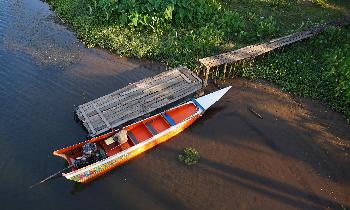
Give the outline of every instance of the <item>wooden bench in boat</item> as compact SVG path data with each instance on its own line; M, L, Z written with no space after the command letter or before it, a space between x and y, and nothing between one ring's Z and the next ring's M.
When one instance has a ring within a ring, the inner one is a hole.
M129 85L112 93L99 98L79 106L76 111L77 116L92 137L106 132L113 128L115 128L167 105L193 95L194 93L202 88L202 80L199 78L186 67L180 67L173 69ZM150 126L152 132L154 132Z
M130 138L135 145L139 143L138 141L131 131L129 131L128 134L128 138Z
M145 123L145 124L148 130L150 130L150 131L153 135L157 135L158 133L150 122L149 122Z

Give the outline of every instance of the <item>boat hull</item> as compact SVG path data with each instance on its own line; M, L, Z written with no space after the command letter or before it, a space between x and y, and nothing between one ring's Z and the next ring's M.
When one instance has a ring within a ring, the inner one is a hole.
M88 170L81 171L77 172L72 172L67 174L63 174L67 179L75 181L84 183L89 182L117 167L130 160L140 154L148 150L157 145L170 139L178 134L184 130L189 126L201 116L201 114L196 114L189 119L177 125L172 127L168 130L161 133L153 139L151 139L144 144L139 147L132 148L121 155L115 155L118 157L112 157L107 159L111 159L102 164L97 165L92 167L90 166Z

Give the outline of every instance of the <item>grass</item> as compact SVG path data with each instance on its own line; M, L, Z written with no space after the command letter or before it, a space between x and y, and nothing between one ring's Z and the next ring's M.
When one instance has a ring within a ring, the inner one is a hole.
M338 0L191 0L47 0L56 12L71 25L81 39L90 47L96 46L107 49L119 55L151 59L163 62L170 66L185 65L193 69L198 68L196 59L235 49L284 35L337 18L345 14L349 14L350 8L350 2ZM262 78L275 82L287 91L297 94L323 100L350 118L350 88L349 83L350 71L349 62L350 28L328 30L317 37L270 54L262 59L252 62L247 66L243 66L236 74L251 78Z

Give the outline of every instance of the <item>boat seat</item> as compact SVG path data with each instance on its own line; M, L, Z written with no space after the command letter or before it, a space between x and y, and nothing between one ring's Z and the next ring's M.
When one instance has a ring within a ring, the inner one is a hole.
M127 134L134 144L135 145L139 143L135 136L134 135L131 131L127 131L129 132Z
M149 122L145 123L145 124L148 129L153 135L157 135L158 133L150 122Z
M103 150L107 153L114 148L117 144L116 140L115 142L113 138L114 137L110 137L100 142L101 145L100 145Z
M170 118L172 117L166 113L161 114L163 115L163 116L170 125L172 126L176 125L176 121L175 123L174 119Z
M110 137L105 140L104 141L107 146L111 145L111 144L115 143L115 139L114 141L113 137Z

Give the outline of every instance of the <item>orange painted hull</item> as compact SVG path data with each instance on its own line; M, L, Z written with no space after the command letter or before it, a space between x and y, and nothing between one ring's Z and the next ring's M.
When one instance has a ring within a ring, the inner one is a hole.
M54 155L62 157L72 166L76 158L82 155L81 150L82 146L88 142L94 142L99 144L104 150L106 152L107 158L89 165L82 168L76 168L71 172L63 174L67 179L79 182L88 182L102 175L120 165L130 160L145 151L150 149L156 145L166 141L181 132L194 122L202 113L203 111L193 103L189 102L169 110L161 114L158 114L139 122L133 124L124 128L128 133L128 142L118 145L112 147L106 144L105 140L113 136L118 132L114 131L75 145L55 151Z
M198 119L199 115L190 120L182 126L177 129L175 129L160 137L151 142L145 146L135 151L131 151L128 156L119 160L118 160L104 169L99 171L98 173L94 173L90 176L86 177L77 177L70 180L74 180L74 181L86 183L91 181L111 170L134 158L135 157L148 150L155 146L168 140L175 136L181 132L189 126L197 119Z

